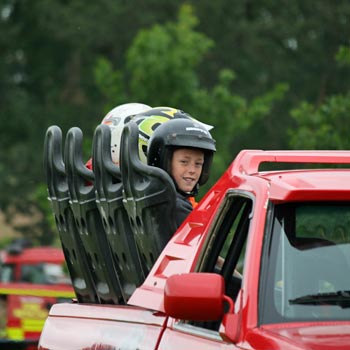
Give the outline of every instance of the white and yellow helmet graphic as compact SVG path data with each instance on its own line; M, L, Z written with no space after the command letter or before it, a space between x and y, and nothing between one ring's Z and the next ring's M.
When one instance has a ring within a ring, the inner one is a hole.
M111 129L111 151L112 161L117 165L119 165L120 153L120 145L121 135L124 127L130 120L134 120L137 124L139 129L139 152L140 160L147 165L147 150L149 138L157 127L165 122L175 118L184 118L196 121L202 125L208 130L212 130L212 126L199 121L183 111L172 107L157 107L153 108L145 104L139 103L127 103L118 106L109 111L100 123L109 125Z
M181 118L190 119L195 121L204 126L207 130L211 130L213 127L210 125L200 122L188 114L181 110L170 107L156 107L140 113L132 118L137 123L139 130L139 152L140 160L146 164L147 164L147 152L148 142L152 134L156 129L160 125L172 119Z
M119 165L120 149L120 142L122 131L125 125L136 115L151 109L151 107L145 104L139 103L127 103L118 106L109 111L103 119L101 124L105 124L110 126L111 130L111 154L113 162L117 165Z

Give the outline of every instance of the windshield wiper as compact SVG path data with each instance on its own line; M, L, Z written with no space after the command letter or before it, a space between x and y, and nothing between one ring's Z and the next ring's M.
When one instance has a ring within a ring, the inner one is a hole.
M325 293L312 294L299 297L294 299L290 299L289 302L290 304L318 305L336 305L342 308L350 308L350 290L345 291L339 291L335 292Z

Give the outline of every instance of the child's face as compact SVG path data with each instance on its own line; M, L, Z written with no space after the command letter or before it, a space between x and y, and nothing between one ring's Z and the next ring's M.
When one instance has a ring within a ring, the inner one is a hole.
M171 174L175 181L179 189L184 192L191 192L198 181L201 174L204 161L204 152L198 149L186 148L182 148L174 151L171 163Z

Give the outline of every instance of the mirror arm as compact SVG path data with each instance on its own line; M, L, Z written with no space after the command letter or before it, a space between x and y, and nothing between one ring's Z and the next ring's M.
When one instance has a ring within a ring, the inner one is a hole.
M220 328L219 333L221 337L224 341L235 343L237 343L239 339L239 332L240 328L239 326L240 318L239 314L235 314L234 311L234 304L233 299L226 295L223 295L223 300L228 303L229 308L227 312L224 316Z
M223 298L224 302L227 302L229 306L229 308L228 313L231 314L233 313L234 309L234 304L232 298L226 295L224 295Z

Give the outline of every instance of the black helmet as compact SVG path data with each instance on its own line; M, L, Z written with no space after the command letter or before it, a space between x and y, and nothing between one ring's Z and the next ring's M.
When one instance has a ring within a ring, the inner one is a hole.
M152 134L149 141L147 155L147 161L149 165L155 166L161 168L170 174L170 164L174 150L181 148L196 148L204 151L204 162L201 175L198 182L199 186L205 184L209 178L209 174L214 152L216 151L215 142L210 133L201 123L188 119L172 119L160 125Z

